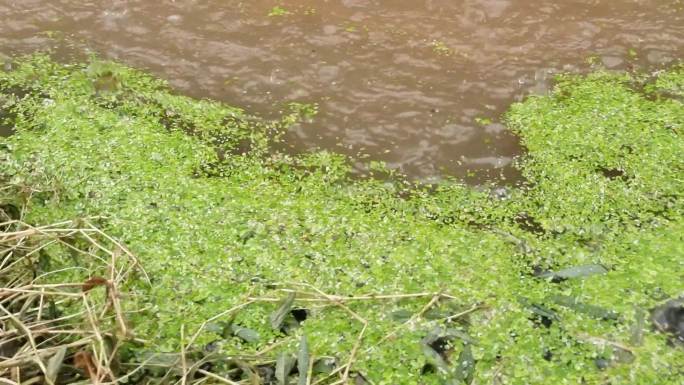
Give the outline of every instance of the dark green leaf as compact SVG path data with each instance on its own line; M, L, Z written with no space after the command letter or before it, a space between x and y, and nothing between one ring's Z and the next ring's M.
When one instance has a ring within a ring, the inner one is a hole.
M472 353L471 344L466 343L463 348L455 364L454 374L454 378L460 383L472 384L474 374L475 366L475 360Z
M615 312L598 306L578 302L576 298L568 296L558 295L554 295L547 298L547 300L557 304L574 310L581 313L586 314L594 318L608 320L617 320L619 315Z
M449 365L439 352L435 351L430 345L426 343L422 343L421 346L423 352L426 358L426 361L433 366L443 373L449 372Z
M551 310L540 305L535 304L530 302L528 298L520 297L518 299L519 303L534 313L534 314L554 320L559 320L559 318L555 312Z
M232 334L246 342L251 343L257 343L260 339L260 335L254 330L236 325L232 324L230 327Z

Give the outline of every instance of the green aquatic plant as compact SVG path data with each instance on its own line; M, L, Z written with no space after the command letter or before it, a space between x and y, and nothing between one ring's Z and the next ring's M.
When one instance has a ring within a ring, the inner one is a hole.
M645 86L631 75L600 72L586 76L561 76L551 96L529 98L511 108L505 119L528 150L519 162L526 181L502 197L449 180L435 186L417 186L398 178L352 180L347 158L325 151L294 155L279 153L270 146L290 125L315 114L315 106L295 104L279 122L262 121L235 107L173 94L163 81L114 63L59 64L42 55L18 61L0 75L0 109L16 133L0 142L0 207L15 207L28 223L43 224L84 217L134 250L151 279L130 281L126 313L135 336L147 342L128 345L124 359L141 362L152 352L189 351L223 357L255 357L253 361L216 360L213 373L257 381L259 365L272 365L273 382L286 383L289 372L303 383L332 379L381 384L460 383L675 383L683 372L684 351L668 345L668 335L652 331L643 315L658 304L682 294L684 239L682 192L684 188L684 108L677 96L684 82L680 67L660 73ZM66 248L53 247L45 251L56 267L75 263ZM373 170L385 170L383 164L373 163Z
M285 16L290 14L291 12L289 11L285 8L281 6L275 6L269 11L268 16L271 17Z

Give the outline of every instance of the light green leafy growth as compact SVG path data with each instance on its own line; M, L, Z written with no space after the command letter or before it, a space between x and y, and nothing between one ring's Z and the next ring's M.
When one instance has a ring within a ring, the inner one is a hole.
M291 14L288 10L283 7L279 6L275 6L269 11L268 16L271 17L285 16Z
M124 242L139 256L153 283L133 282L128 306L145 310L129 315L133 330L150 344L130 348L130 355L179 349L181 324L190 331L212 316L245 301L246 296L287 299L281 287L313 292L292 282L309 284L331 295L356 296L371 294L448 293L427 312L419 313L433 296L347 302L348 308L369 323L352 368L376 384L459 383L477 383L542 384L569 383L676 383L684 367L684 351L668 345L666 336L647 329L638 345L630 343L638 315L667 299L682 294L683 266L684 108L678 96L684 84L681 68L661 73L651 86L666 92L655 98L636 91L636 80L625 74L598 73L587 76L563 76L551 97L531 97L511 108L506 120L528 150L520 164L527 182L501 199L454 182L408 190L402 180L350 180L348 160L329 151L292 156L269 149L287 126L316 112L313 106L293 105L293 112L278 122L263 122L239 109L210 101L199 101L171 93L163 82L112 62L62 66L41 55L15 63L13 71L0 73L0 116L16 133L0 142L0 177L3 187L0 204L27 205L27 221L40 224L87 216L98 217L97 224ZM272 329L270 319L279 302L250 304L226 322L260 337L247 341L215 328L200 335L196 347L211 343L225 354L251 354L284 337L281 353L297 352L302 334L306 336L309 357L336 357L338 364L346 363L364 325L339 306L314 306L297 295L292 307L310 309L301 327L289 314L279 323L289 334ZM54 247L47 251L54 261L51 267L72 263L67 251ZM453 332L423 344L424 337L440 327ZM448 370L427 366L429 358L453 367Z

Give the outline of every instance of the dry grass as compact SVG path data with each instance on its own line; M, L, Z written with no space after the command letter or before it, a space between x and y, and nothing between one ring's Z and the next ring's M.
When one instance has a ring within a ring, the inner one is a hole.
M136 273L146 277L135 256L124 246L88 222L64 222L36 228L19 220L0 223L0 327L0 384L27 384L42 383L51 384L79 382L100 384L116 382L121 374L117 357L122 344L134 339L126 321L126 316L122 302L127 297L123 290L127 281ZM44 271L43 265L50 262L50 253L61 250L61 258L70 254L70 263L52 271ZM64 282L67 277L75 281Z

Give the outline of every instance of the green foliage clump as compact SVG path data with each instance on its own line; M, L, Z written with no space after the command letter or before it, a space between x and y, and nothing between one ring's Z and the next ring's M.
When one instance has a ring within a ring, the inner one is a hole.
M684 105L676 98L684 83L680 69L661 73L652 85L663 92L656 98L636 90L637 81L628 75L607 73L561 77L552 96L531 98L512 107L506 119L528 150L520 164L527 184L509 191L505 199L449 181L429 190L407 187L403 181L351 180L347 159L331 152L319 152L295 156L274 152L269 146L289 125L316 112L312 106L293 105L293 112L278 122L263 122L234 107L172 94L163 82L123 66L95 61L82 65L62 65L40 56L17 62L14 70L0 73L0 108L10 118L16 134L2 140L0 179L4 186L0 203L25 207L28 222L47 223L67 218L96 217L99 225L126 243L142 261L152 282L135 282L131 308L144 309L129 315L137 336L150 342L131 353L178 350L181 328L193 330L210 317L252 298L285 298L282 288L344 296L386 295L388 299L348 301L345 306L368 323L359 347L354 349L364 325L341 307L296 300L294 306L309 309L306 321L286 333L272 328L269 319L279 304L259 301L240 310L231 322L248 330L245 339L227 335L213 325L195 341L228 355L253 353L275 342L285 341L278 349L295 354L301 336L305 334L313 357L334 357L340 366L356 351L352 370L376 384L451 383L673 383L683 371L684 351L668 346L667 336L651 331L642 314L666 299L682 294L684 243L682 192L684 188ZM429 293L403 299L396 294ZM52 259L68 258L54 249Z

